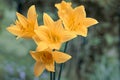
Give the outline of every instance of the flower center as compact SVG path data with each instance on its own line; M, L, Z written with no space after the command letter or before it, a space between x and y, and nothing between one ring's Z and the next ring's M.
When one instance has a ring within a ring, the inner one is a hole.
M79 27L83 27L83 24L80 22L75 22L74 18L71 22L70 26L69 24L69 29L72 31L77 31L81 28Z
M41 57L41 61L45 64L49 64L53 62L53 58L52 54L48 51L42 51L40 55Z

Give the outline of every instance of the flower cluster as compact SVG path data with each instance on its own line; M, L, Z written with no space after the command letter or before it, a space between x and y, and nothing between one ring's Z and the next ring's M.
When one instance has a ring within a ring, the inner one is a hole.
M86 37L87 35L87 28L90 26L98 23L97 20L96 20L92 18L86 18L86 13L83 5L77 7L73 9L70 2L61 1L63 2L56 4L55 5L55 6L58 10L58 15L60 19L56 21L55 21L46 13L43 14L43 20L44 24L39 26L38 23L37 18L38 16L35 9L35 7L33 4L29 9L27 14L27 18L20 14L21 13L16 13L18 20L15 21L15 24L13 24L9 27L7 29L8 31L17 36L17 40L19 38L29 38L34 40L37 45L36 51L30 51L31 56L35 59L36 62L34 68L34 72L35 76L38 76L46 69L51 72L54 72L54 63L63 63L67 61L71 58L71 56L63 52L60 52L59 50L62 44L78 36L79 35Z

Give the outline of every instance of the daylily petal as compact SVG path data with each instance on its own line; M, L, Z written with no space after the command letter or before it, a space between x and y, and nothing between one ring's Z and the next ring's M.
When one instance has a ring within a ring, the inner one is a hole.
M21 37L26 38L33 38L31 37L35 34L34 33L28 32L24 32L21 36Z
M48 14L44 13L43 17L44 23L45 26L50 27L54 26L53 22L54 24L54 22L50 16Z
M37 19L37 13L36 15L35 5L32 5L29 9L27 15L28 19L33 21Z
M41 75L45 68L45 65L41 62L36 62L34 68L34 72L35 76L39 77L37 76Z
M53 54L54 59L56 62L57 63L63 63L70 59L71 57L71 56L62 52L54 51Z
M71 2L67 2L63 1L61 3L55 4L55 7L59 9L57 10L65 10L67 8L68 9L72 9L71 4Z
M91 18L87 18L83 20L84 23L83 24L87 27L89 27L98 23L99 22L95 19Z
M39 39L38 35L35 34L32 38L37 45L39 42L41 42L40 37Z
M45 68L49 71L54 72L55 71L54 68L54 60L53 62L49 64L45 64Z
M70 40L78 36L74 33L69 31L66 31L64 34L63 38L63 42L69 41Z
M34 30L38 29L38 25L37 18L34 25Z
M38 43L37 46L38 44L36 51L41 51L48 48L48 44L46 44L46 43L41 41L41 42Z
M76 18L85 18L86 16L86 14L85 9L83 5L82 5L80 6L79 6L74 9L74 12L76 15L75 14Z
M35 51L30 51L30 53L34 60L35 58L36 61L40 61L40 57L39 56L40 53L39 53Z
M76 30L76 34L79 35L86 37L87 35L87 28L83 27L81 27L77 32Z
M20 23L21 23L24 28L28 27L27 26L27 20L24 16L17 12L16 14Z
M57 31L55 30L59 31L63 31L64 29L62 24L62 20L58 20L55 22L55 26L57 26L53 28L55 28L54 30ZM57 30L56 28L57 27Z
M17 36L22 34L21 30L17 27L13 25L13 26L8 27L7 30L11 33Z
M40 26L39 28L35 30L35 32L42 41L48 40L48 31L49 31L47 27L45 26Z

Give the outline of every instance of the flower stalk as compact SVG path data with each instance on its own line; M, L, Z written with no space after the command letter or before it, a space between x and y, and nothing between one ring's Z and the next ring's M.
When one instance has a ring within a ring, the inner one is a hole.
M50 72L50 80L52 80L52 72Z
M53 80L57 79L56 78L56 72L54 72L53 73ZM56 71L56 62L55 64L55 71Z
M62 63L61 65L60 63L60 68L58 76L58 80L62 79L61 78L62 71L64 63ZM68 43L69 42L68 40L65 44L64 51L62 52L66 52Z

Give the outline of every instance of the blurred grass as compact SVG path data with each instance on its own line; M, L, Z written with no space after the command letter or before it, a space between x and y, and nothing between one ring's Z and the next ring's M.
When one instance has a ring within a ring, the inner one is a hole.
M68 63L65 67L66 70L63 71L62 80L74 80L72 79L79 80L119 80L120 78L119 73L120 75L119 66L118 53L117 46L116 46L118 42L118 34L117 29L118 31L118 25L117 21L118 17L115 16L115 22L110 22L111 18L111 12L114 12L116 8L112 7L113 11L109 10L111 9L112 2L115 0L109 0L109 2L104 2L104 0L95 1L98 2L93 5L89 5L92 4L88 1L95 2L94 0L81 0L86 7L86 11L89 13L90 10L91 14L89 15L96 17L96 20L98 17L100 23L96 26L92 27L89 29L89 33L87 38L83 38L79 37L78 38L71 41L68 46L68 53L72 55L73 57ZM35 78L33 73L33 69L35 61L32 59L29 53L30 50L35 50L36 46L36 44L31 40L20 39L16 40L16 37L7 31L6 28L12 24L13 24L16 18L16 14L17 4L14 0L8 1L10 0L0 0L0 80L49 80L49 75L50 74L45 71L40 77L41 78ZM57 20L56 11L54 10L53 5L54 0L52 0L46 3L50 5L42 6L41 6L40 2L39 4L41 7L37 9L39 24L43 23L42 19L43 11L47 12L54 20ZM99 9L92 11L91 7L96 8L95 4L98 6L102 7L102 11ZM71 1L75 3L74 6L79 5L77 4L81 1L79 0L68 0L66 1ZM104 14L104 16L101 16L101 15L97 13L97 10ZM75 72L77 71L81 73L78 75L79 74ZM65 45L60 49L63 50L64 46ZM81 63L77 63L80 61L81 59ZM80 71L79 68L76 68L80 66ZM88 5L87 1L88 2L90 3ZM47 1L42 1L45 2ZM51 3L52 5L49 4ZM65 76L68 75L70 76Z

